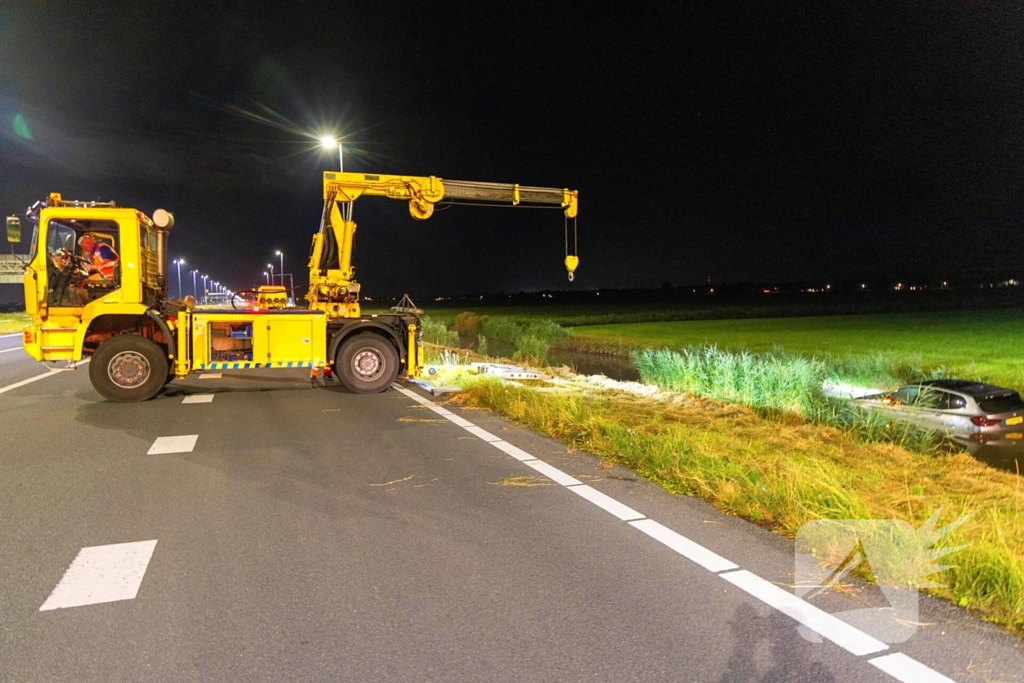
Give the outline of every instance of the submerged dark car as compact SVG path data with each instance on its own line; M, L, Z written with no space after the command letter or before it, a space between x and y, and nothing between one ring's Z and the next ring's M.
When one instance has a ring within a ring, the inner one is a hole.
M946 379L925 381L918 384L906 385L888 393L870 395L852 400L853 404L867 410L879 411L896 419L958 435L983 434L1000 434L1024 431L1024 400L1014 390L967 380Z

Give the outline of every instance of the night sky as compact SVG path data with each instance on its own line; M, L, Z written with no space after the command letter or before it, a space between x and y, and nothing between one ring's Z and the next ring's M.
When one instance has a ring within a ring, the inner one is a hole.
M109 199L147 211L166 207L177 216L170 257L180 256L236 290L256 284L276 248L286 252L286 269L303 281L310 241L322 212L321 173L337 168L337 154L319 149L314 138L325 130L344 136L346 170L578 188L581 268L570 286L563 269L563 218L559 212L455 206L422 223L411 220L403 203L366 197L355 205L357 276L369 296L642 286L739 281L982 276L1021 272L1024 237L1024 8L1014 2L804 3L754 8L751 3L478 3L284 3L274 11L230 4L55 2L4 3L0 12L0 211L12 215L53 190L78 199Z

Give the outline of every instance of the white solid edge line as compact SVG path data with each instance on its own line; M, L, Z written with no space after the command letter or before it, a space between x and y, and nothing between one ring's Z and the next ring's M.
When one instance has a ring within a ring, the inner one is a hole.
M23 336L23 333L19 332L20 333L12 333L0 335L0 339L4 338L8 338L18 336Z
M467 420L455 414L443 416L454 424L460 427L464 428L475 427L475 425Z
M35 382L67 371L67 368L52 368L47 372L29 378L0 388L0 395L12 390ZM77 363L80 366L88 363L90 359L86 359Z
M646 516L638 512L588 485L569 486L569 489L595 505L624 521L630 521L644 519ZM525 464L533 466L532 462Z
M644 519L630 522L631 525L679 554L713 572L719 572L739 568L736 564L651 519Z
M136 597L156 545L156 540L143 541L82 548L76 556L54 589L38 611L45 611L132 599Z
M536 460L536 457L503 440L491 442L489 443L495 447L518 460L525 462L525 461Z
M24 351L23 347L15 347L13 348L0 350L0 354L17 351Z
M816 607L762 578L746 570L741 570L717 575L749 594L790 617L853 654L859 656L870 654L888 649L887 645L836 617Z
M953 680L935 671L929 667L902 653L899 652L867 660L874 666L900 681L907 683L955 683Z
M452 413L446 409L436 405L431 405L429 409L438 414L443 416L452 415Z
M476 436L485 442L492 443L503 440L493 434L477 426L471 426L463 428L468 432Z
M523 461L524 464L530 467L559 484L568 487L580 485L583 483L578 480L545 462L538 459Z
M420 396L414 392L394 383L391 388L421 404L428 405L432 405L433 402L425 398Z

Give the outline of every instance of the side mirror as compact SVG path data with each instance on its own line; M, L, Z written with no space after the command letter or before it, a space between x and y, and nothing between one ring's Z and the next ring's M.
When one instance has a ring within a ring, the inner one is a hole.
M19 243L21 240L21 225L20 218L16 216L9 216L6 220L7 241L11 243Z

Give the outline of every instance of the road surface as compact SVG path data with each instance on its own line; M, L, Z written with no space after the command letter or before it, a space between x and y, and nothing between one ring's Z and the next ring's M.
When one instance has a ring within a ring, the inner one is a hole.
M6 388L48 372L16 350L19 337L0 337L0 681L324 681L1024 681L1022 642L937 600L923 599L920 631L907 642L887 646L827 615L875 601L870 589L822 596L811 609L793 599L793 543L690 498L671 495L630 473L486 413L439 404L412 386L372 396L354 396L335 384L312 384L302 372L233 373L172 383L153 401L128 405L106 403L90 388L86 367ZM810 643L788 611L832 639Z

